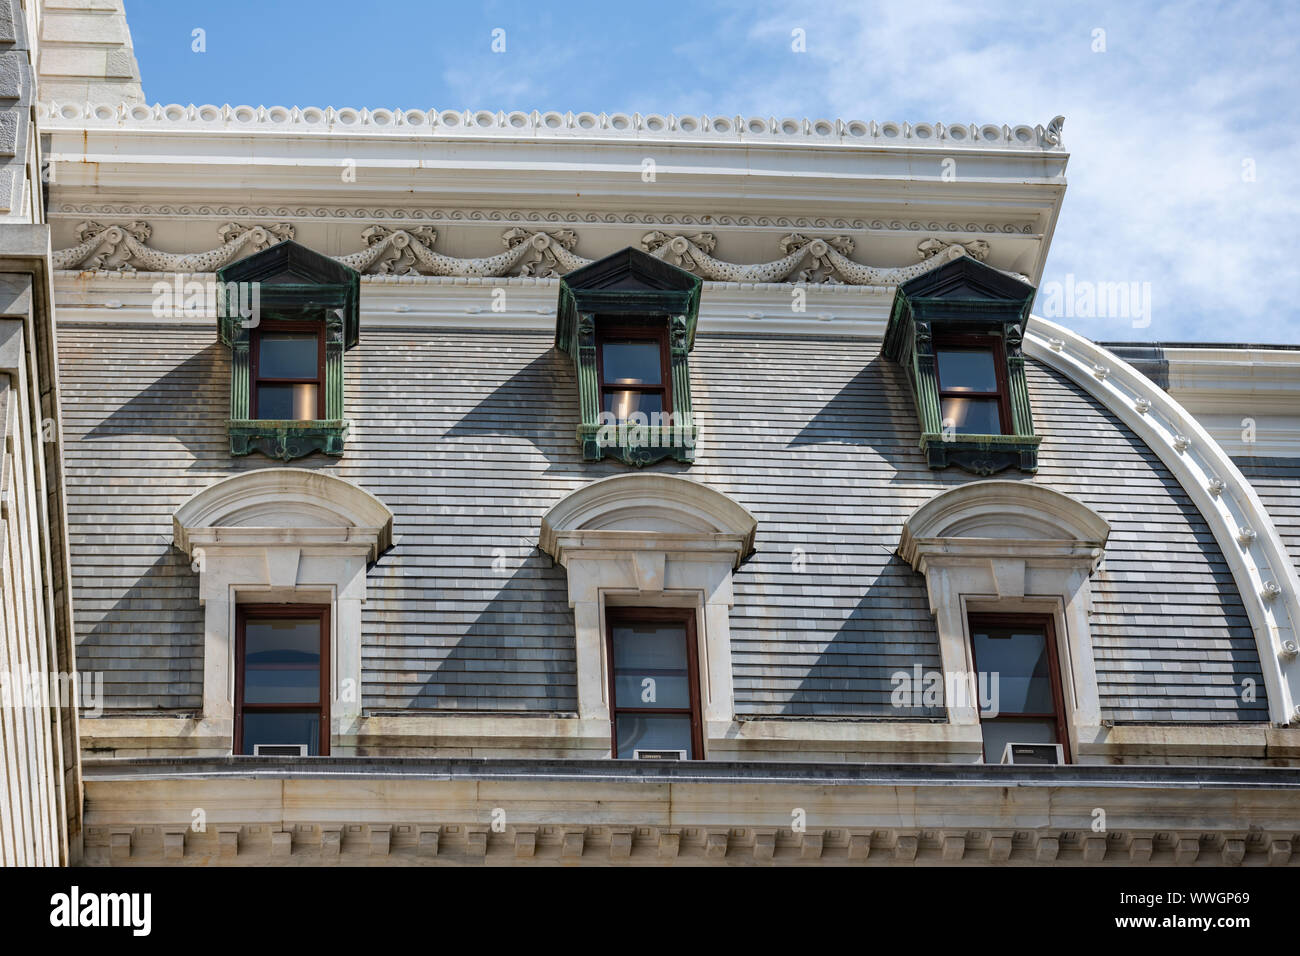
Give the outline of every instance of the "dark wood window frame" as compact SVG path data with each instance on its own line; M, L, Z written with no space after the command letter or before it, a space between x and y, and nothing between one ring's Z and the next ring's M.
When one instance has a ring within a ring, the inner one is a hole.
M936 330L933 340L933 349L936 357L934 366L942 423L942 406L945 399L950 398L997 399L1000 429L999 434L1009 435L1014 433L1004 341L1000 336L980 333L947 333ZM938 353L943 349L987 350L992 358L997 384L997 391L946 390L939 370Z
M1055 719L1058 742L1062 747L1063 759L1066 764L1072 762L1070 742L1065 708L1060 659L1058 651L1054 616L1050 614L983 612L973 612L968 615L968 625L971 638L971 656L976 675L981 671L975 654L973 636L979 628L1041 627L1044 631L1048 657L1049 676L1055 713L1009 713L999 710L998 718ZM985 753L985 762L989 759Z
M243 754L243 716L245 711L260 712L313 710L313 706L299 703L244 705L245 641L247 619L286 618L305 618L318 617L320 621L320 678L319 701L315 707L321 713L319 756L328 756L330 740L330 605L294 604L240 604L236 606L235 703L235 715L232 750L236 754Z
M695 609L632 607L606 607L606 657L607 661L611 727L611 756L616 758L619 751L617 732L617 719L620 714L690 714L693 759L704 759L696 621ZM682 708L619 708L617 704L614 659L613 631L619 625L665 623L682 624L685 629L690 705L689 712Z
M604 411L605 395L611 392L634 391L646 394L657 394L661 396L661 413L670 416L673 411L672 388L672 370L668 331L666 321L659 324L630 324L597 320L596 326L596 366L600 407L598 413ZM660 385L633 385L606 383L604 373L604 345L611 340L635 340L657 342L660 350Z
M259 389L264 385L280 385L313 384L317 386L317 397L316 420L324 420L326 416L326 356L324 326L322 322L297 320L264 319L252 330L251 343L250 393L250 414L252 419L258 419ZM260 373L260 349L262 334L269 333L310 333L315 336L317 344L317 375L313 378L263 378Z

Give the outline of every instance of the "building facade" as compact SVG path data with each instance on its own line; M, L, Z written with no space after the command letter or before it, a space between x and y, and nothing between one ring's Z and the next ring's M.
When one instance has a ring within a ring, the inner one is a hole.
M1289 864L1300 825L1300 584L1300 350L1186 345L1101 346L1030 312L1066 187L1062 122L1011 126L567 113L151 105L108 67L73 94L54 84L35 112L50 164L49 214L77 669L102 686L102 709L80 718L86 863L653 864ZM97 21L129 56L124 17L107 8Z

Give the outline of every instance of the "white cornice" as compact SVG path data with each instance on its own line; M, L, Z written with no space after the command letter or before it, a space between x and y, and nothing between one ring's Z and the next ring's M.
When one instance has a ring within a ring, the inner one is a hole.
M979 235L991 239L990 264L1039 280L1064 190L1068 154L1036 127L778 121L706 118L426 112L332 111L202 107L91 107L43 106L39 126L50 138L51 210L60 246L69 246L82 220L171 218L156 224L164 247L180 238L177 230L242 221L301 223L309 246L309 225L332 230L334 223L383 222L395 229L440 222L582 225L584 244L623 227L682 227L715 233L740 261L766 261L773 231L789 229L823 240L849 234L867 261L904 265L920 239L956 241ZM449 252L479 246L485 238L470 232L447 238Z
M1199 421L1230 454L1240 457L1300 457L1300 350L1257 348L1206 348L1175 347L1160 350L1168 365L1169 392Z
M1025 331L1024 354L1057 369L1095 396L1145 442L1176 478L1206 520L1231 571L1252 626L1268 696L1270 719L1279 724L1300 723L1300 660L1295 643L1300 639L1300 582L1279 534L1254 490L1225 451L1186 408L1142 374L1108 350L1059 325L1034 316Z
M964 123L876 121L664 114L464 110L407 110L264 106L197 105L124 103L119 105L39 103L37 119L46 128L182 129L235 130L246 133L296 133L412 137L580 140L619 140L641 142L709 142L752 145L780 143L820 146L869 146L980 150L1013 150L1062 154L1059 122L1045 126Z

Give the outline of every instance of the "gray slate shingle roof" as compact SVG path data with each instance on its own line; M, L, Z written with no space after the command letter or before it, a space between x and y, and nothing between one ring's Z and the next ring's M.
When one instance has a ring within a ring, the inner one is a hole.
M535 548L540 516L567 492L627 466L582 462L576 442L576 387L571 359L553 350L549 332L367 329L347 358L346 404L353 429L344 459L315 456L293 464L328 470L368 488L394 510L397 545L371 571L363 624L363 703L368 710L575 711L574 637L563 570ZM891 672L941 666L923 580L894 554L904 518L938 491L975 478L957 470L930 471L918 451L916 420L901 371L879 357L879 342L850 338L716 335L701 332L691 359L694 402L704 432L695 466L663 462L654 469L687 475L733 496L759 518L758 553L736 573L732 629L736 708L741 716L845 715L899 717L889 703ZM229 357L212 330L190 327L68 327L59 329L68 490L80 666L105 672L110 709L198 709L201 698L202 611L188 560L170 546L171 514L188 497L223 475L272 464L260 456L230 460L227 441ZM1076 496L1112 522L1105 569L1095 577L1094 639L1104 716L1119 721L1266 721L1268 711L1253 637L1228 568L1204 521L1160 461L1096 401L1058 374L1031 363L1028 382L1042 443L1039 474L1031 479ZM1254 679L1260 696L1247 704L1237 693L1243 678Z

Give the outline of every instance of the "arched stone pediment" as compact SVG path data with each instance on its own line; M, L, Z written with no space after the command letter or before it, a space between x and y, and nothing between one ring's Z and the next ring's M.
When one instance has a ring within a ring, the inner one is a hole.
M994 479L963 484L941 493L917 509L905 523L899 553L915 566L926 542L946 541L948 547L957 542L989 541L995 550L1001 550L991 542L1058 542L1068 551L1095 550L1103 547L1109 535L1109 523L1090 508L1071 496L1042 485L1028 482Z
M322 472L298 468L276 467L247 472L222 479L190 498L174 515L175 545L189 553L200 544L240 542L247 543L287 543L292 540L368 542L371 561L391 545L393 514L378 498L352 483Z
M586 546L607 538L611 546L635 549L635 538L643 537L646 547L661 548L674 545L690 551L703 549L733 552L733 564L737 564L752 551L757 521L749 511L725 494L700 483L672 475L638 473L604 478L574 491L551 508L543 517L539 545L561 563L569 543L579 536Z

